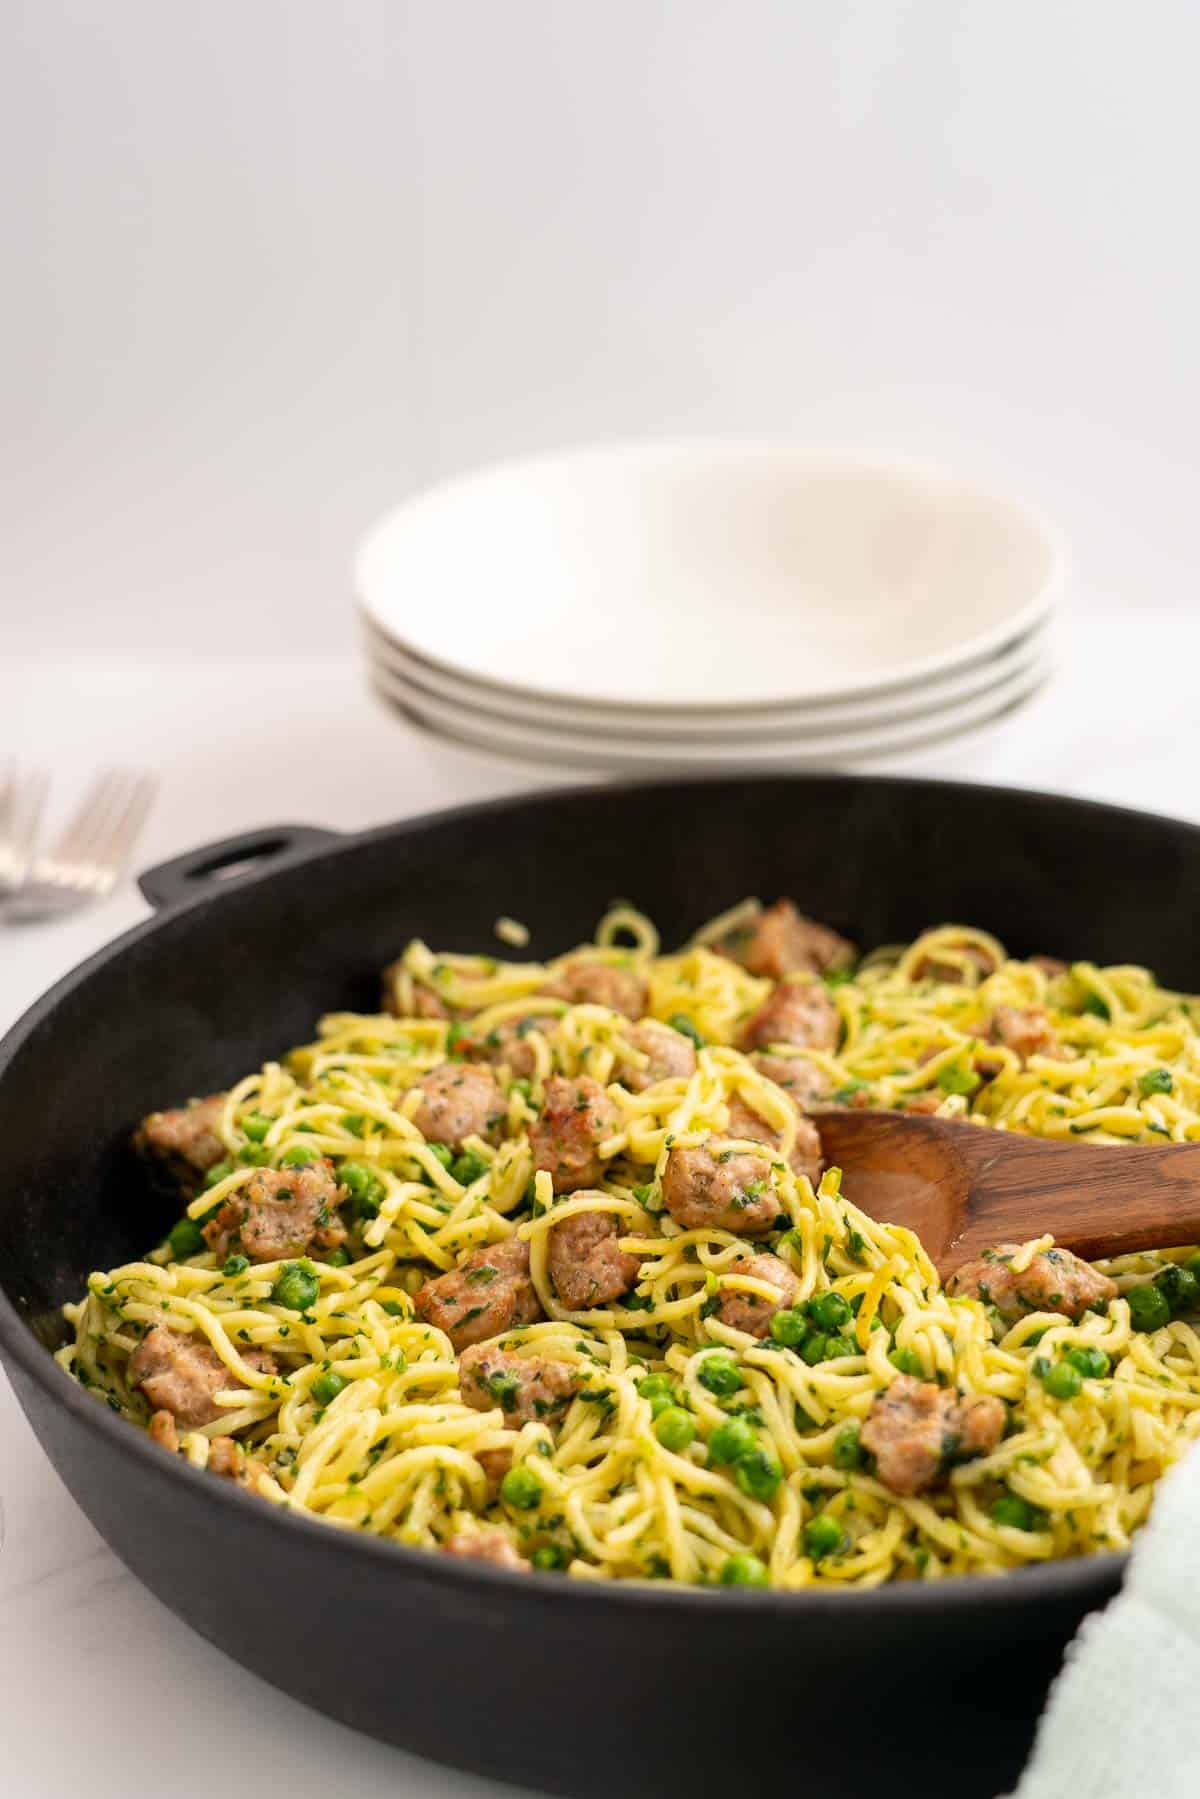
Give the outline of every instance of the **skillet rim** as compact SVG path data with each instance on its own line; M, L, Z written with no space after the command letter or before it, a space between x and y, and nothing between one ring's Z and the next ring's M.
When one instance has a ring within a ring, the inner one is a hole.
M530 1583L528 1573L444 1555L360 1532L341 1531L208 1477L160 1448L72 1381L19 1317L6 1291L0 1286L0 1348L45 1395L117 1452L138 1459L152 1479L201 1481L193 1495L250 1530L289 1528L327 1551L359 1557L364 1565L408 1571L463 1591L479 1584L537 1601L556 1593L559 1604L665 1611L738 1607L791 1616L835 1619L845 1611L903 1616L975 1607L989 1611L1094 1593L1098 1602L1115 1592L1129 1558L1129 1551L1047 1561L1001 1575L962 1575L931 1583L904 1580L869 1588L777 1590L699 1587L663 1582L560 1580ZM0 1081L29 1038L93 972L166 923L257 883L385 838L402 840L427 829L539 803L669 790L681 793L718 785L884 787L1014 798L1166 827L1175 832L1200 836L1200 825L1173 816L1038 788L906 775L867 775L841 770L762 774L732 770L707 775L531 789L428 812L361 831L330 831L330 840L279 861L266 858L226 887L218 883L156 912L100 947L35 1000L0 1039Z

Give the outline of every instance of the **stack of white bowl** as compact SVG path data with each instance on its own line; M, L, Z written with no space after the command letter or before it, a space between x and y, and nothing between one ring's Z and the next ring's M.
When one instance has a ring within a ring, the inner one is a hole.
M792 448L721 441L586 449L491 469L428 491L400 506L371 533L358 557L357 578L372 683L383 699L428 733L499 755L558 769L622 773L719 767L846 766L940 743L1006 716L1032 696L1049 674L1047 630L1062 581L1062 556L1048 528L1021 506L926 469L812 455Z

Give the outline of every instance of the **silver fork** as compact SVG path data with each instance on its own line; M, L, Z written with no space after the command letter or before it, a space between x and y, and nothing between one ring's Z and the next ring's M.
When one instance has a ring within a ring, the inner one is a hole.
M156 788L153 778L130 770L110 769L97 777L79 809L49 853L34 859L22 884L13 896L1 904L0 919L7 924L61 916L109 894L123 870L147 815Z
M11 764L0 776L0 902L16 892L26 878L49 785L49 776L43 768L23 769Z

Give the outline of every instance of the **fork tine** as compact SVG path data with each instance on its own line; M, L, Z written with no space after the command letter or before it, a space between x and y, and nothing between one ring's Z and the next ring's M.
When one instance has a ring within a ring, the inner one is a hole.
M14 838L20 855L26 863L32 856L49 788L49 773L43 768L36 768L26 772L19 783L14 811Z
M148 813L157 786L152 778L131 769L108 769L93 782L83 802L48 855L39 856L21 884L0 910L0 923L15 924L61 916L109 893L120 875Z
M94 779L77 809L50 850L48 859L56 864L88 860L92 846L103 834L119 788L120 776L118 771L110 769L103 772Z
M121 872L130 852L140 833L153 801L156 784L150 776L128 775L126 779L122 807L112 822L106 843L96 852L95 859L106 873L113 878Z
M0 792L0 891L15 889L25 877L31 860L49 783L48 773L44 769L36 768L22 772L15 764L9 764L5 787Z

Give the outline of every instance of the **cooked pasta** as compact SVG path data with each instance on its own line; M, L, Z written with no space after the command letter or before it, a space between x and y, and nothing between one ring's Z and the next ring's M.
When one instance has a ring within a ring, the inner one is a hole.
M1089 1268L1041 1238L944 1287L915 1236L864 1215L828 1168L804 1108L819 1103L931 1109L1002 1129L1105 1141L1200 1137L1199 1001L1161 989L1146 969L1014 960L986 933L950 925L850 966L850 946L792 912L745 902L676 953L662 954L653 925L624 905L602 919L594 942L544 965L438 953L415 941L385 974L387 1011L322 1018L317 1039L208 1100L146 1120L141 1147L194 1194L165 1242L141 1261L91 1276L59 1362L92 1392L195 1466L227 1474L278 1507L404 1542L587 1579L658 1579L805 1588L989 1572L1127 1546L1165 1469L1200 1435L1199 1256L1187 1248Z

